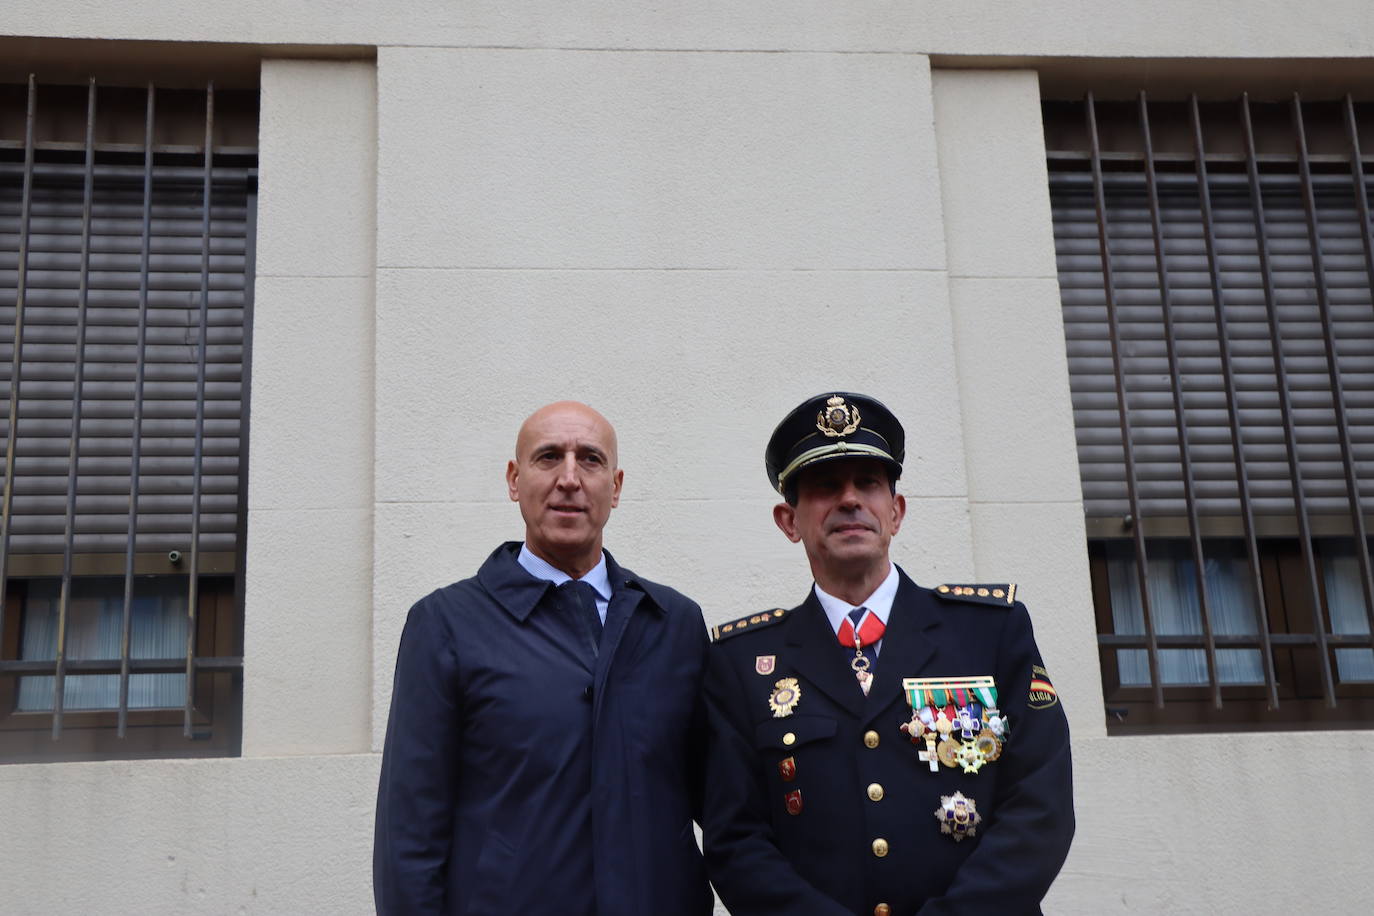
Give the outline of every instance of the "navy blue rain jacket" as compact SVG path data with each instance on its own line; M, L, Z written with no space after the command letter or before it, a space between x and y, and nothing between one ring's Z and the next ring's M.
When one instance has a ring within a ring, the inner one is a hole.
M518 563L519 542L499 547L473 577L434 592L411 608L400 644L378 796L374 856L374 895L379 914L566 914L570 916L628 916L646 913L705 916L713 905L691 823L699 805L703 718L698 697L708 641L699 606L670 588L638 578L606 555L613 592L599 655L594 664L580 644L576 620L560 607L554 586L529 575Z

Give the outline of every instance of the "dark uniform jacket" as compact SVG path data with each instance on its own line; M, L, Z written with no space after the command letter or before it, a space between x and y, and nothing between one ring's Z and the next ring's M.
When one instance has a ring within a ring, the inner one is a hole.
M579 637L576 621L551 583L533 577L518 564L519 543L506 543L491 555L476 576L431 593L412 607L401 638L378 797L374 854L374 895L379 914L553 914L623 916L650 912L694 916L711 912L711 897L692 826L700 746L699 692L708 642L699 606L670 588L638 578L606 556L612 593L598 659L593 665Z
M902 573L867 698L863 695L847 662L854 650L841 648L814 593L790 612L766 612L716 637L706 679L712 740L704 828L708 868L717 891L733 916L837 914L1039 914L1039 904L1066 857L1074 829L1069 738L1066 719L1042 667L1034 674L1048 690L1029 703L1033 667L1042 665L1025 606L979 602L919 587ZM1011 726L1000 757L972 775L943 765L934 774L900 726L913 716L901 682L905 677L961 677L994 675L999 707ZM958 841L941 833L935 810L956 791L973 800L982 819L974 835ZM790 714L776 718L768 701L780 678L796 678L800 692Z

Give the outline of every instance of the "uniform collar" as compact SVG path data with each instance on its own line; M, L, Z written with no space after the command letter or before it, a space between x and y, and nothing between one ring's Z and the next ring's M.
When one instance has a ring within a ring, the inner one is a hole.
M899 574L896 565L889 563L889 574L867 599L859 605L853 605L824 591L817 583L813 586L816 597L830 624L833 631L837 634L847 614L857 607L866 607L886 625L898 590Z
M532 552L527 545L522 543L517 559L518 563L535 578L551 582L557 587L573 578L562 570L555 567ZM603 550L598 564L579 580L592 586L602 600L609 601L612 595L612 586L609 578L606 552Z

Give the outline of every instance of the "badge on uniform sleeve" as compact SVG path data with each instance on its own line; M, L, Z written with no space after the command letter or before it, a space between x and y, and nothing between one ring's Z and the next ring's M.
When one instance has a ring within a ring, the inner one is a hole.
M1040 666L1033 666L1031 679L1029 687L1028 706L1031 709L1050 709L1058 703L1057 694L1045 668Z
M769 706L775 718L782 718L791 715L799 700L800 690L797 678L784 678L777 681L768 701Z
M941 834L952 836L956 842L976 834L976 827L981 821L981 815L977 812L976 803L971 799L956 791L953 795L941 796L941 805L933 812L940 824Z
M790 815L796 816L800 814L803 809L801 791L798 789L790 792L785 795L785 801L786 809Z
M775 668L776 655L761 655L756 657L756 673L766 676L772 674Z

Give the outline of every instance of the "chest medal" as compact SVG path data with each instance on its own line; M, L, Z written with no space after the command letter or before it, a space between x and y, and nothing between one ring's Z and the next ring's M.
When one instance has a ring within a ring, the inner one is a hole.
M1008 723L997 707L997 689L992 676L974 676L933 678L905 678L902 683L913 713L910 721L900 726L914 744L925 747L919 753L920 760L927 763L931 772L937 772L941 763L950 768L959 767L965 774L976 774L984 765L998 759L1009 733Z
M778 680L769 697L768 704L775 718L782 718L791 715L799 700L800 694L798 679L789 677Z

